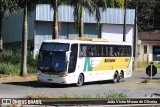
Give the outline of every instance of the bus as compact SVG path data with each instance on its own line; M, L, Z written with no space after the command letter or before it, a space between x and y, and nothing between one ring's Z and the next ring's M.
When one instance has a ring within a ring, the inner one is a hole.
M56 40L46 40L43 42L39 51L38 59L37 76L37 80L40 82L54 83L63 84L74 84L79 87L80 86L87 82L98 81L108 80L112 80L113 82L114 83L119 82L123 79L132 76L132 45L131 43L123 42L112 42L106 41L102 39L87 39L67 40L58 39Z

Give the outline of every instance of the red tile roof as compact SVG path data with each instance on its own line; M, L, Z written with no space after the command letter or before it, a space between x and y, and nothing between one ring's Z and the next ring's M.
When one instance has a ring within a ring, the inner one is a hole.
M156 30L154 31L140 32L138 33L139 37L140 40L151 41L160 41L160 30Z

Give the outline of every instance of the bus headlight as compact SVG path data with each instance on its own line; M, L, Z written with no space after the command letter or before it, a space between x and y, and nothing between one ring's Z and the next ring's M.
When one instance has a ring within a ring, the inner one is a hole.
M42 75L42 72L38 70L37 73L37 75Z

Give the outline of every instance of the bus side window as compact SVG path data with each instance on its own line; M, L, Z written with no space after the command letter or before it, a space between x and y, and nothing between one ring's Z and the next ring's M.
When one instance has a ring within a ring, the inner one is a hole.
M114 56L113 52L114 50L113 51L113 46L110 46L109 49L109 56Z
M103 46L102 45L98 45L97 48L97 53L98 57L102 57L103 55Z
M113 56L118 56L119 54L117 45L114 45L113 48Z
M83 57L87 56L87 49L86 45L80 45L80 55L78 56Z
M103 57L105 57L109 56L108 46L106 45L104 45L103 48Z
M97 57L97 50L95 45L91 45L91 53L92 57Z
M92 57L93 55L93 54L91 50L91 46L89 45L87 45L87 57Z
M130 46L126 46L126 54L127 56L131 56L131 47Z
M131 46L129 46L129 56L133 55L131 54L132 50L131 52Z
M125 47L123 45L121 48L121 56L125 56L126 55L125 52Z

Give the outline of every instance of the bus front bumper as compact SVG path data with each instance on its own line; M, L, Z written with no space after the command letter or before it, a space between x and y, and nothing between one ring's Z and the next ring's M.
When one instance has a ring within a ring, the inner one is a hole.
M38 74L37 75L37 80L40 82L52 83L65 84L70 84L75 83L67 76L62 76L54 75L50 75L42 74L44 75Z

